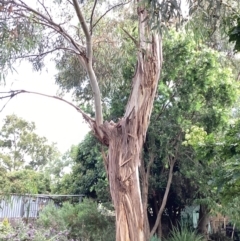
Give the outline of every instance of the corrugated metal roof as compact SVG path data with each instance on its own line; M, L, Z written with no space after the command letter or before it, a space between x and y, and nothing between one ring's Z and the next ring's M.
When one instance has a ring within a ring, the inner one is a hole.
M54 198L69 197L69 198L78 197L80 202L84 195L52 195L36 194L34 195L18 195L2 196L1 200L0 201L0 219L5 218L24 218L22 217L31 218L37 218L39 214L39 210L40 212L49 202L54 200Z

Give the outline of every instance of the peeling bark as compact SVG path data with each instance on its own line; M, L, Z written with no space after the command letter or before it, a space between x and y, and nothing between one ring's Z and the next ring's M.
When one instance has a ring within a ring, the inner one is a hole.
M108 155L105 165L107 170L111 194L116 214L116 241L146 241L148 235L146 233L147 228L145 221L146 216L142 200L140 185L139 171L141 163L141 155L142 149L150 119L151 114L156 91L158 84L162 62L162 49L161 40L157 35L153 35L148 39L149 34L145 19L147 15L146 10L138 8L139 22L139 47L136 70L132 83L132 89L126 109L125 115L118 123L110 122L106 122L100 127L104 138L98 137L103 143L107 144L109 148Z
M138 59L138 63L135 75L133 81L133 86L131 95L126 110L125 116L117 123L110 122L105 122L101 128L104 135L103 143L108 143L109 149L107 162L106 164L110 187L110 190L116 214L116 241L144 241L148 238L146 234L147 227L144 220L146 215L143 206L140 187L139 170L141 163L141 155L143 143L145 139L157 86L160 75L161 63L161 59L159 53L161 46L160 40L156 37L152 37L152 41L149 45L150 48L143 52L139 50Z

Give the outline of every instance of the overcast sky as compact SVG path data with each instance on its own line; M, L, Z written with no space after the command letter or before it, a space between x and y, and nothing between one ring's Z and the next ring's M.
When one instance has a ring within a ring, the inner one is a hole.
M55 142L62 153L69 149L74 144L78 144L84 137L89 130L88 125L84 123L80 114L72 107L60 101L45 97L33 95L34 94L20 94L11 100L0 114L0 126L2 126L5 116L13 113L20 117L21 117L28 121L34 121L36 125L38 134L47 138L51 142ZM37 72L33 72L30 64L24 63L16 67L18 72L7 76L6 82L6 86L0 85L0 91L6 91L19 89L23 89L45 93L45 94L56 95L58 88L58 86L54 84L54 66L48 65L48 73L46 70L41 73ZM6 101L1 100L0 103L0 110ZM71 100L70 95L65 99Z

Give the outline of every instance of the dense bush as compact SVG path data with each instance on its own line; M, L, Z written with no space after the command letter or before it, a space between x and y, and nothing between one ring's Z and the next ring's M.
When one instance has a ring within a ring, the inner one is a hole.
M103 215L99 212L97 207L97 203L92 201L86 198L83 202L76 205L74 205L67 203L63 203L63 207L58 208L53 204L48 205L41 213L37 223L39 227L52 228L58 232L65 230L69 230L68 236L69 238L76 239L81 238L81 241L115 241L115 236L114 217L111 217Z
M97 203L86 199L81 203L74 205L67 203L63 203L63 206L60 208L51 203L42 210L38 219L35 224L26 224L22 221L19 221L13 228L7 220L5 220L0 224L0 241L72 241L115 241L115 226L114 217L106 216L99 212Z
M27 224L25 223L21 220L19 220L13 228L9 223L6 225L7 221L3 221L0 225L0 240L3 241L55 241L68 241L68 231L66 230L62 232L58 232L52 228L46 229L41 228L43 227L37 227L31 224ZM80 240L76 240L74 241L78 241Z
M3 240L8 234L12 232L12 228L10 224L7 219L4 219L3 222L0 222L0 240Z

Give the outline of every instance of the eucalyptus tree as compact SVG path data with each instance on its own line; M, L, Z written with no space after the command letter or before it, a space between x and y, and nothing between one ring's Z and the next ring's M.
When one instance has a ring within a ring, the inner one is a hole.
M154 105L153 112L144 145L140 171L141 187L145 213L147 211L151 235L158 231L158 235L162 237L163 215L167 215L174 224L179 217L181 209L186 205L190 205L194 199L199 198L207 189L209 194L206 198L211 198L211 187L205 183L212 178L213 170L207 160L198 157L193 148L183 145L185 138L185 134L189 134L188 130L197 129L205 129L210 136L217 133L227 124L230 108L235 100L238 86L235 82L231 69L222 66L219 60L222 55L204 45L197 44L186 35L170 31L163 44L164 58L161 80L158 85L158 91ZM103 202L108 200L108 187L101 155L101 146L93 136L89 135L78 147L78 153L75 157L72 174L66 174L57 187L60 192L75 193L83 193L90 197L95 198ZM110 103L109 118L115 121L122 116L130 89L130 83L127 79L111 99ZM132 75L131 66L128 62L123 71L125 77ZM197 134L200 140L201 132ZM151 215L147 210L151 209ZM189 63L187 68L184 64Z
M57 23L49 8L43 2L39 1L39 9L30 6L24 1L7 1L3 0L1 8L2 21L5 37L4 41L10 48L10 56L20 46L31 39L31 44L28 45L29 51L34 49L35 41L44 40L37 50L41 51L28 56L31 58L38 57L41 59L45 54L61 49L73 54L77 57L79 64L85 71L92 89L92 93L94 101L95 119L91 118L80 109L77 108L102 143L108 146L108 156L104 159L109 179L111 194L116 213L116 240L136 240L140 241L146 239L145 235L144 218L139 181L139 176L138 169L140 164L141 150L144 142L159 78L162 60L161 49L161 39L157 33L150 35L150 27L146 21L147 11L143 5L136 7L139 29L139 38L136 42L137 56L138 62L133 80L132 90L129 99L124 116L116 124L112 121L103 121L100 89L96 74L94 70L93 49L93 41L94 25L98 20L93 18L97 0L94 3L88 25L82 11L82 6L77 0L60 2L57 8L73 8L78 19L80 26L76 26L83 34L78 40L75 35L71 35L71 31L67 31L64 25L65 22ZM29 32L30 28L36 29L36 35L25 38L33 32ZM54 44L50 50L45 40L50 40ZM23 91L17 91L10 94L14 95ZM66 18L70 18L69 14Z
M123 116L117 121L104 121L102 109L100 82L96 68L93 50L97 44L94 37L95 29L102 19L115 6L112 6L97 19L95 13L101 13L105 7L99 5L107 2L96 0L85 5L90 11L84 10L84 3L74 0L57 0L49 5L41 0L37 0L37 3L29 3L25 0L0 0L1 18L1 35L2 45L1 52L2 72L15 61L20 58L27 58L32 61L36 69L42 68L43 60L46 55L56 53L60 58L63 51L74 56L73 60L84 72L85 85L91 86L91 95L95 117L91 117L78 107L68 102L80 112L100 142L108 147L108 155L104 157L104 161L109 180L111 194L116 213L116 241L142 241L148 238L146 225L144 221L144 213L139 181L139 168L141 164L141 157L142 147L145 140L160 75L162 63L162 38L156 30L162 27L163 23L168 23L172 20L182 19L181 9L177 1L164 1L160 2L155 0L134 1L133 8L126 8L137 22L138 30L137 38L134 38L128 31L124 32L135 43L137 63L132 81L131 92ZM18 94L30 92L23 90L16 90L6 94L1 98L11 98ZM127 1L117 1L115 7L126 5ZM201 5L201 1L193 1L193 6ZM71 70L72 63L67 59L66 63ZM111 53L111 43L109 43L109 53ZM53 97L63 101L67 102L59 97ZM108 20L112 21L113 17ZM191 4L190 9L193 9Z
M51 191L51 182L50 177L46 176L44 172L31 170L29 169L23 169L18 171L6 172L0 176L0 181L1 195L18 194L18 195L23 194L38 194L42 193L43 194L50 193Z

